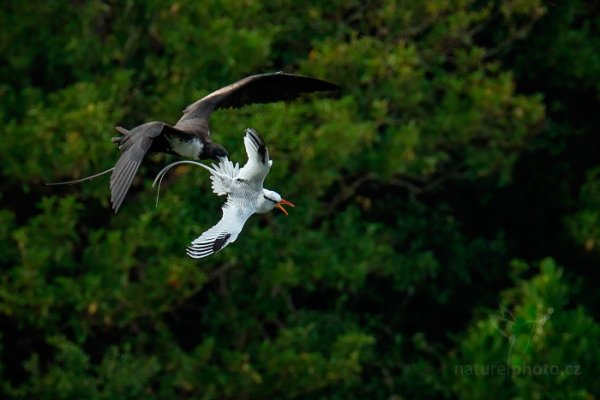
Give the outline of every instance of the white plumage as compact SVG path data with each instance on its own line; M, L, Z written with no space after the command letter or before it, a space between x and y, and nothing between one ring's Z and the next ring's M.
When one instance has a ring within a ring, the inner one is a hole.
M248 218L255 213L266 213L277 207L287 215L286 211L281 204L295 206L290 202L283 199L278 193L263 188L263 183L273 163L269 158L268 150L262 138L258 132L250 128L245 131L244 143L248 157L247 162L241 170L238 163L234 164L227 159L223 159L218 165L213 164L210 168L203 164L191 161L183 161L171 164L163 169L157 176L155 180L160 182L168 169L175 165L183 163L190 163L202 166L210 172L213 192L220 196L226 195L227 199L222 208L223 216L219 222L196 239L191 244L187 249L187 254L193 258L202 258L214 254L236 240Z

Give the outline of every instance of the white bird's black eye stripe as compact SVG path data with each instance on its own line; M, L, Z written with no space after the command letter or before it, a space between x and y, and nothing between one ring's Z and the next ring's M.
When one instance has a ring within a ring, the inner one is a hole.
M274 203L276 203L278 202L274 200L269 198L265 195L264 194L264 198Z

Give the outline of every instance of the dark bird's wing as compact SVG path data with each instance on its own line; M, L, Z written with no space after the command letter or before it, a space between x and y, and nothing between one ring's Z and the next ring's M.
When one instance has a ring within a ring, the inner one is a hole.
M139 126L129 131L121 127L116 128L123 136L112 139L117 142L121 151L121 155L115 166L110 179L111 200L115 213L118 211L130 186L134 176L142 161L155 139L164 134L189 137L189 135L176 129L162 122L151 122Z
M245 132L244 142L248 158L247 162L240 170L237 176L237 179L243 180L255 186L257 190L262 190L264 180L269 172L272 162L269 157L269 153L262 137L257 131L249 127Z
M185 110L180 122L187 120L198 119L208 120L209 116L214 110L222 108L237 108L251 104L292 100L304 93L309 93L321 91L334 91L342 89L338 85L315 78L299 75L277 72L250 76L220 89L189 105Z

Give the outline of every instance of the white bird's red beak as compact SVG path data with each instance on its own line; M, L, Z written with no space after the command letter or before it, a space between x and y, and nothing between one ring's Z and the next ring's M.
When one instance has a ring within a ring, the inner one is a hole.
M295 207L296 206L292 203L284 199L281 200L281 201L275 204L275 208L276 207L282 211L286 216L289 215L287 211L282 205L287 205L293 207Z

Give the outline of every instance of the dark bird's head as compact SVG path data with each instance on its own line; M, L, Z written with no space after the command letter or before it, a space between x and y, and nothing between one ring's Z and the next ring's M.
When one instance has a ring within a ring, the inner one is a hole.
M214 143L206 144L203 150L201 158L204 159L212 159L219 162L222 158L228 158L228 152L222 145Z

